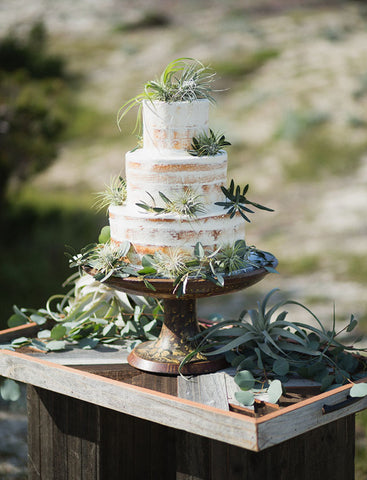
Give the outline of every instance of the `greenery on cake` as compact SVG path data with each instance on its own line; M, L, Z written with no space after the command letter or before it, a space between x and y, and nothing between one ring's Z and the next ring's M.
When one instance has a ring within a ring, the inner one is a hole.
M156 202L153 196L147 192L150 197L151 197L153 204L150 205L143 201L136 203L137 206L149 212L160 214L164 213L167 214L175 214L180 217L195 218L198 214L205 213L206 209L201 200L202 196L195 193L191 188L185 188L181 193L177 195L171 200L166 195L161 192L158 193L164 203L164 207L157 207Z
M225 138L224 134L219 134L214 132L210 129L208 133L204 131L196 137L192 139L191 149L187 152L194 156L213 156L223 151L223 147L231 145Z
M219 286L224 286L225 276L248 269L263 268L269 272L276 273L273 257L262 251L258 250L252 246L248 246L244 240L238 240L232 245L227 245L212 251L205 250L201 243L197 242L191 255L178 248L172 248L164 252L158 250L153 254L144 255L141 260L141 265L135 265L130 242L126 241L119 245L112 243L106 234L100 236L100 240L106 243L91 244L82 249L80 253L76 255L68 254L70 266L79 268L88 267L96 280L103 282L111 276L123 278L131 277L140 278L150 290L156 290L150 280L158 278L165 278L173 280L173 293L178 297L185 295L188 279L201 279L208 280Z
M169 103L184 101L190 102L201 99L207 99L214 104L214 99L212 95L213 90L212 85L214 79L215 73L211 71L209 67L203 65L200 61L187 57L183 57L174 60L168 64L162 73L159 78L147 82L144 86L143 92L132 98L122 105L117 114L117 123L119 127L122 120L129 111L136 106L139 108L135 130L140 130L141 124L141 108L143 100L154 101L161 101Z
M358 348L354 346L360 339L353 338L349 335L344 342L339 338L343 335L349 334L355 329L358 323L356 318L352 314L347 325L336 331L335 308L333 313L331 330L327 330L319 318L305 305L293 300L282 300L268 307L269 300L279 289L273 289L262 300L257 302L257 308L242 311L238 320L222 321L200 333L197 340L201 340L197 351L203 352L207 356L225 354L227 359L237 371L235 379L241 390L236 394L237 401L245 405L253 405L257 393L269 393L271 397L270 401L275 403L283 392L281 386L291 379L300 377L317 381L321 386L322 391L359 380L366 375L366 361L354 354L361 352L366 352L366 348ZM299 307L312 317L314 325L297 321L287 320L288 312L282 308L289 305L293 305ZM351 395L362 396L367 394L367 384L352 387Z
M124 178L120 176L112 177L110 184L107 185L105 190L101 192L97 193L97 201L95 202L95 206L98 211L103 210L111 206L117 206L122 205L126 202L127 196L127 187L126 182Z
M242 217L248 222L250 222L250 220L246 214L247 213L253 213L255 212L245 205L250 205L259 209L269 211L275 211L272 209L264 206L257 203L251 201L247 199L246 195L249 188L248 184L243 188L241 194L241 188L238 184L236 187L232 178L230 183L230 187L228 189L222 186L221 189L224 194L226 198L226 202L216 202L215 204L223 207L228 211L226 212L232 219L238 211Z

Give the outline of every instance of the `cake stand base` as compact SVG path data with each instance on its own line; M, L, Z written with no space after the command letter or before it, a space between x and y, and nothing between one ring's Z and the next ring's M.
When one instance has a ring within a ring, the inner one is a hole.
M129 277L125 278L110 276L103 282L110 287L132 294L149 296L163 299L164 320L160 335L157 340L146 342L135 347L128 357L129 364L139 369L150 372L172 375L182 374L200 374L214 372L228 365L224 358L213 355L206 356L197 351L199 340L197 336L200 330L196 314L196 300L200 298L225 294L240 291L253 285L262 280L269 272L267 268L260 266L255 266L256 255L269 266L276 268L277 260L272 254L265 252L258 252L252 260L255 265L250 268L225 276L223 287L203 278L190 278L187 284L185 294L178 299L174 292L175 288L173 279L149 278L149 283L153 286L153 290L147 286L141 278L135 277ZM84 270L94 277L99 272L85 265Z
M180 373L187 374L200 374L214 372L221 368L225 368L227 364L224 357L207 357L200 353L195 353L195 350L198 345L198 340L194 338L200 331L196 315L196 300L192 299L186 300L174 298L163 300L164 312L164 322L159 336L157 340L145 342L135 347L128 357L128 363L137 368L146 371L157 373L176 375ZM191 359L186 363L182 363L189 354Z

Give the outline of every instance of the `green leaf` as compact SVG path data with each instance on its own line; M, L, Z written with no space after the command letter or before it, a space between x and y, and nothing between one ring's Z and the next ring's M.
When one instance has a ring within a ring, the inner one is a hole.
M200 242L197 242L194 248L194 254L197 258L201 260L204 258L205 254L204 248Z
M54 340L49 342L48 341L47 346L48 350L53 351L57 351L64 350L66 347L66 341Z
M27 319L22 315L14 314L9 318L7 323L9 328L13 328L22 325L27 324Z
M48 349L45 343L40 341L36 339L32 339L31 344L32 345L38 349L43 351L47 351Z
M3 383L0 388L0 394L2 398L6 401L15 401L19 399L20 395L20 389L18 383L11 379L5 379Z
M243 390L249 390L253 388L255 384L255 380L251 372L247 370L242 370L235 375L234 380L237 385Z
M355 319L354 315L351 315L350 323L349 324L346 331L349 332L350 332L357 326L358 322L356 318Z
M239 391L235 392L235 397L238 402L245 406L252 406L254 403L254 396L253 392L249 391Z
M282 394L282 385L280 381L279 380L275 380L271 382L267 392L269 396L269 402L274 404L277 403Z
M367 396L367 383L357 383L359 384L354 384L350 390L350 396L353 397L362 397Z
M287 360L282 358L278 358L280 359L276 359L273 364L273 371L276 375L283 376L287 375L287 374L289 371L289 364Z
M15 313L16 314L23 317L26 320L28 320L28 318L26 314L15 305L13 305L13 309Z
M98 345L99 341L97 338L83 338L78 342L78 346L83 349L92 349L96 347Z
M147 275L156 274L157 272L157 271L154 267L150 266L148 266L138 271L139 276L140 275Z
M101 231L98 238L98 242L102 244L107 243L110 239L110 227L108 226L104 226L101 230Z
M30 342L30 340L26 337L20 337L16 339L14 339L11 343L11 345L15 346L19 346L29 344Z
M54 340L60 340L65 336L67 329L63 325L59 324L59 325L54 326L51 331L51 338Z
M42 325L46 323L47 320L48 319L43 316L36 314L32 314L30 317L30 319L34 322L39 325Z

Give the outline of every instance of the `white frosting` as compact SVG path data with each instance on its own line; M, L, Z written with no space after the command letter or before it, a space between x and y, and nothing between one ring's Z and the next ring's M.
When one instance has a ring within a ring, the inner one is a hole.
M212 157L195 157L189 154L172 152L164 156L150 150L143 149L133 152L129 152L126 157L127 205L132 207L143 200L151 204L153 200L145 193L147 192L154 197L157 206L163 206L164 202L160 199L159 192L164 193L170 200L179 196L185 189L189 188L196 194L201 196L200 201L206 205L211 205L224 199L221 187L226 185L227 179L227 154L224 152Z
M203 132L208 132L209 104L209 100L203 99L190 102L189 101L168 103L159 101L143 101L143 143L144 149L151 150L158 150L162 152L169 150L176 150L185 151L190 148L192 142L192 138Z

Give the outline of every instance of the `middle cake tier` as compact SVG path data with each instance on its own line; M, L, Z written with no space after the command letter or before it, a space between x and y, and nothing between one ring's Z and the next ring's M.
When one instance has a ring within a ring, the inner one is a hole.
M151 203L153 197L157 206L163 206L164 201L160 198L159 191L172 200L176 198L189 189L196 195L200 196L201 203L209 207L215 203L224 199L221 187L226 186L227 178L227 153L223 151L214 156L196 157L183 152L172 152L163 154L156 150L140 149L133 152L127 152L126 159L127 205L133 207L137 203L144 201Z

